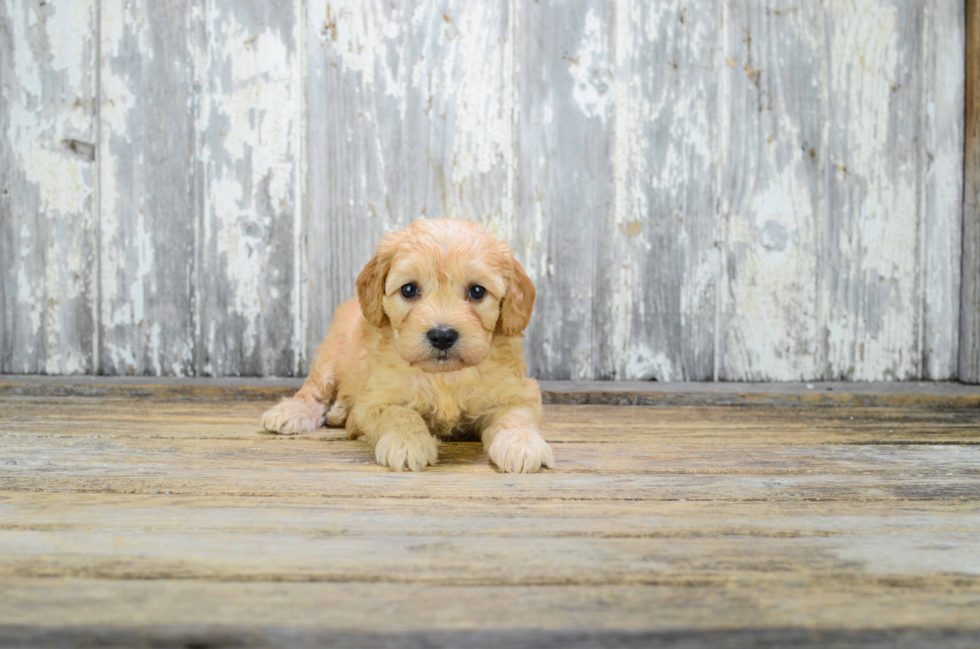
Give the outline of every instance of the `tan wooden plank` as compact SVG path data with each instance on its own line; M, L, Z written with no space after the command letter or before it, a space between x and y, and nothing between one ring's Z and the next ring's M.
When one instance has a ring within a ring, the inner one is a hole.
M174 580L141 581L4 579L0 583L0 604L6 624L29 624L39 628L75 626L141 629L158 625L186 626L201 625L256 630L264 626L294 629L299 632L320 628L365 632L435 629L678 629L758 629L764 627L818 629L871 629L908 628L975 630L980 626L975 610L980 603L980 594L968 588L949 588L947 582L918 584L915 588L893 588L886 585L826 587L817 591L799 587L695 588L681 586L545 587L449 587L385 584L313 583L206 583Z
M229 581L337 581L481 585L580 584L769 585L808 581L835 581L852 584L918 584L925 578L980 589L980 564L973 560L980 552L980 510L976 504L902 504L886 508L834 503L785 503L776 507L755 503L721 505L708 503L622 503L611 510L593 503L487 504L409 500L333 501L219 498L212 500L158 496L104 496L73 494L9 494L0 503L0 511L9 523L0 527L0 576L160 579L172 578Z
M927 474L922 468L888 474L857 475L845 473L786 474L715 474L708 471L634 474L581 472L551 472L518 477L496 473L483 461L462 467L444 462L422 474L393 474L375 465L367 455L357 469L337 471L334 467L311 467L300 462L263 465L259 462L247 468L195 468L191 453L170 462L148 455L136 455L129 464L115 465L95 459L71 462L38 459L33 462L53 464L30 467L26 458L11 458L19 464L2 466L0 491L64 491L106 493L267 496L369 497L496 500L688 500L692 501L849 500L871 502L950 500L973 501L980 487L980 478L971 473L946 471Z
M606 585L772 586L825 582L853 585L888 584L912 588L926 581L980 591L980 571L974 559L980 550L976 526L967 532L904 533L897 542L892 534L864 534L845 537L803 537L788 539L758 537L714 538L644 538L482 537L462 532L452 537L423 537L384 532L383 528L369 535L300 535L271 531L263 534L188 530L136 533L129 530L73 531L70 539L51 532L27 531L0 534L0 577L130 579L179 579L217 581L331 582L487 586L545 585L557 586ZM953 549L927 551L937 546Z
M980 390L975 386L946 382L896 382L874 383L819 382L811 383L662 383L647 381L540 381L545 404L641 405L658 406L705 406L754 405L759 406L980 408ZM264 378L212 378L60 376L0 375L0 396L133 398L160 400L201 401L277 399L293 395L302 383L302 379Z
M913 444L891 445L850 444L792 445L727 442L701 438L685 442L675 438L663 441L643 435L589 443L584 434L570 440L553 440L547 430L544 437L552 441L558 464L555 474L584 473L610 475L686 475L690 474L749 475L866 475L897 476L909 474L963 476L980 475L980 444ZM335 430L315 440L264 434L235 439L183 437L107 437L100 435L66 435L6 434L0 443L5 464L0 476L68 475L73 468L88 475L97 467L101 473L133 472L150 474L157 467L184 466L196 471L239 472L295 467L315 471L387 471L375 465L372 447L361 440L347 440L344 432ZM479 441L448 441L440 445L440 464L429 471L492 474ZM976 433L969 433L967 439L976 440Z
M964 532L980 526L980 503L967 501L899 502L883 507L878 503L854 501L833 502L755 501L733 503L646 500L605 502L544 500L515 503L475 503L468 499L386 498L324 498L305 496L262 497L60 493L4 492L0 494L1 531L79 531L130 529L144 532L181 530L253 533L276 531L286 534L355 535L383 526L392 533L435 537L461 534L507 537L511 536L623 538L742 537L796 538L810 536L843 536L864 532L897 534L941 530Z
M980 443L980 412L968 409L937 410L912 408L748 408L702 407L663 408L562 405L546 407L545 428L548 439L556 442L649 443L685 442L711 440L727 443L810 445L834 443ZM5 397L0 403L0 434L51 434L152 437L254 439L259 432L258 417L273 401L204 403L63 398ZM289 438L266 438L288 442L343 439L343 432L335 429L322 429L311 435Z
M689 647L754 642L774 629L821 630L846 635L808 636L900 647L900 642L942 646L980 628L969 612L980 603L980 412L967 408L616 407L585 405L547 406L545 436L554 444L559 469L529 476L497 475L477 442L445 442L442 462L423 474L393 474L375 464L369 446L328 428L300 438L258 434L255 418L272 402L5 396L0 404L0 645L71 644L81 638L102 642L278 644L303 636L312 644L379 644L359 633L387 633L385 644L425 643L464 647L473 636L432 636L439 631L479 630L484 647L526 641L532 628L543 645L606 646L624 639L645 647L662 639L657 633L682 632ZM776 645L799 645L803 636L773 636ZM605 637L567 635L585 629L609 631Z

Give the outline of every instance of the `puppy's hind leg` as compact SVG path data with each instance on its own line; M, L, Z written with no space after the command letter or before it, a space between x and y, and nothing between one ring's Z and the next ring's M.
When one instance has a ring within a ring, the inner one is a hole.
M332 381L323 381L321 377L314 378L312 372L298 393L290 398L286 398L263 414L261 424L265 430L285 435L289 435L312 432L323 425L326 419L327 405L333 398L336 392L336 388Z
M350 301L339 306L327 335L318 350L309 375L301 388L294 397L285 399L262 415L261 424L266 430L287 435L313 432L329 419L331 424L342 423L346 416L346 404L335 404L341 379L349 374L351 364L355 362L361 316L356 301Z
M338 396L329 409L326 414L326 422L329 426L336 427L344 427L349 413L349 408L345 400L342 396Z

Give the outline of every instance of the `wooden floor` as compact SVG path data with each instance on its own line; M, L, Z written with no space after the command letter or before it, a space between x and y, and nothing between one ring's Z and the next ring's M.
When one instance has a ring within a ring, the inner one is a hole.
M421 474L394 474L376 465L368 446L329 428L301 438L262 434L255 422L283 387L249 390L202 385L129 388L0 381L0 646L325 646L492 647L515 646L720 647L765 646L977 647L980 643L980 412L974 390L950 385L960 399L880 399L876 407L789 405L682 405L670 406L547 405L545 436L554 448L558 469L524 477L496 473L476 443L445 443L439 465Z

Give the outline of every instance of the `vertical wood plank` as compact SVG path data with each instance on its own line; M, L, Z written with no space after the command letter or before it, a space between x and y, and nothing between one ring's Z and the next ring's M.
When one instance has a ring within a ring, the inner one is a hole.
M762 2L749 1L723 4L724 31L719 78L720 130L719 152L721 157L718 224L723 230L725 257L721 285L718 379L725 380L811 380L823 374L823 358L820 288L821 234L825 211L827 64L823 9L818 3Z
M93 371L93 252L94 236L93 207L95 122L94 107L95 0L5 0L0 7L0 199L0 329L0 372L11 373L75 374Z
M920 126L923 85L919 62L922 45L922 3L910 0L900 2L832 3L828 27L829 64L828 209L824 238L825 317L827 366L824 378L856 380L904 380L920 375L921 346L922 263L920 256Z
M620 379L710 380L714 375L717 251L714 240L716 112L717 11L715 3L678 1L651 3L621 0L615 6L615 119L613 155L614 207L613 212L594 210L591 215L600 226L596 237L599 243L595 303L597 362L601 376Z
M192 296L194 227L198 210L193 172L196 150L193 112L196 36L193 21L198 9L193 0L160 3L153 0L102 0L100 33L101 137L99 141L101 214L101 373L114 374L188 375L194 371L193 300Z
M923 331L921 378L933 380L948 380L956 377L959 346L959 327L963 204L964 68L965 37L964 8L960 1L924 2L922 66L920 73L924 84L921 136L924 149L920 153L919 177L923 184L922 229L923 265L922 269Z
M384 232L404 227L420 217L455 217L480 220L502 238L515 235L515 103L514 15L508 3L444 2L440 3L370 2L310 0L308 4L308 191L309 325L308 349L312 355L326 331L334 306L353 295L354 281Z
M207 375L291 375L303 364L298 301L297 231L301 213L299 190L302 137L302 81L298 72L302 54L297 48L302 22L301 3L251 0L230 3L206 0L206 41L201 122L205 204L199 239L202 276L201 280L198 372Z
M980 0L966 0L965 117L965 182L962 238L962 281L958 372L960 381L980 384Z
M526 352L532 374L542 378L581 379L597 375L600 366L598 325L608 327L608 319L597 320L595 310L599 239L618 235L608 230L614 198L613 165L615 63L613 45L615 9L611 2L583 2L555 3L524 2L521 20L522 38L520 136L520 178L522 230L525 234L524 249L528 270L537 287L538 297ZM603 378L611 378L611 369L604 368Z

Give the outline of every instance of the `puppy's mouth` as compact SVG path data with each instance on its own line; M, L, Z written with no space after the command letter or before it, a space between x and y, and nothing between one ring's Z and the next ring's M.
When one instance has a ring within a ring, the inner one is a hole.
M441 365L447 365L459 363L461 359L455 354L451 353L451 351L436 351L430 356L413 362L412 365L422 365L434 363Z
M411 361L409 364L430 373L438 373L459 370L469 366L469 365L459 353L452 353L456 350L439 351L432 349L432 353L423 358Z

